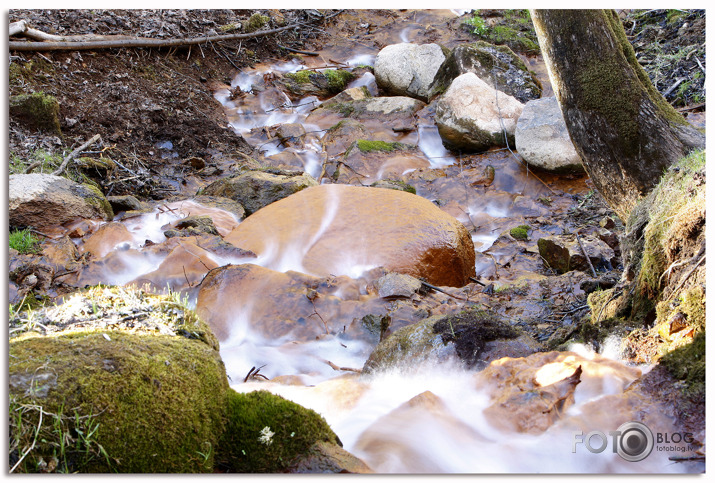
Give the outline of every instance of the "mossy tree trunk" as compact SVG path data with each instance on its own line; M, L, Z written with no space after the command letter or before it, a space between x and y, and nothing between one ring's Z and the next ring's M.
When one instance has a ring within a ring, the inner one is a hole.
M687 122L654 88L644 70L640 67L616 12L611 10L532 10L532 18L554 90L562 110L570 136L584 163L584 167L599 191L620 217L625 220L639 198L649 192L656 184L666 168L694 148L705 148L705 137Z

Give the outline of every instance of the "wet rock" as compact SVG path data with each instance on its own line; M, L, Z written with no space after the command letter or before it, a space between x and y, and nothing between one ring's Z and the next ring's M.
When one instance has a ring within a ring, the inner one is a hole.
M321 142L326 154L330 157L347 152L350 147L359 139L366 139L370 137L370 133L362 123L353 119L346 119L339 122L327 130Z
M115 213L133 211L141 211L146 209L145 207L138 199L131 195L122 195L120 196L107 196L107 199L112 207Z
M193 198L193 201L207 208L216 208L220 210L225 211L235 216L236 221L242 220L246 215L245 210L241 204L229 198L220 196L198 195ZM213 214L212 219L215 225L217 225L217 217L215 213ZM221 232L219 225L217 229Z
M361 100L372 97L371 93L365 85L360 87L355 87L346 89L329 99L325 101L320 105L324 107L345 102Z
M410 297L422 288L422 282L411 276L393 272L377 279L373 284L379 296L383 298L400 297Z
M191 229L212 235L219 235L219 234L210 216L204 215L191 215L178 221L174 224L175 228L179 230Z
M399 181L387 179L383 179L371 184L370 186L375 188L392 189L406 192L416 194L415 188L411 185L403 181Z
M455 78L469 72L473 73L493 87L496 78L496 85L498 89L524 103L541 97L542 89L537 77L529 70L521 58L505 45L496 46L483 41L468 45L459 45L453 49L435 76L432 88L433 93L444 92Z
M75 183L69 179L47 174L16 174L10 175L8 192L9 200L9 220L10 226L19 227L26 227L31 226L38 229L65 223L79 217L84 218L109 220L113 219L113 212L110 204L99 190L89 185Z
M59 104L56 98L39 92L31 94L24 94L12 96L8 99L9 111L10 117L20 122L30 128L59 136L61 136L61 131L59 119Z
M504 429L535 434L541 433L559 420L569 405L582 402L601 395L618 394L641 375L640 370L598 355L587 357L571 352L555 352L538 353L522 358L505 358L494 361L474 377L477 387L491 386L492 405L484 411L494 425Z
M317 181L308 174L284 175L277 175L262 171L251 171L226 179L221 179L212 183L202 190L201 195L222 196L231 199L241 204L249 215L257 211L261 208L311 186L317 186Z
M504 130L510 145L514 146L514 135L517 121L524 107L517 99L500 92L496 91L473 73L465 73L456 78L444 94L435 103L435 121L444 146L452 150L475 151L484 151L494 146L506 146ZM498 106L495 98L498 94Z
M92 258L99 259L103 257L120 245L125 244L128 246L133 242L133 237L124 224L117 222L111 222L101 226L93 233L88 237L85 238L79 248L81 253L88 253Z
M387 46L380 51L375 59L374 70L375 77L378 87L393 95L402 95L416 98L426 102L432 96L430 88L436 74L446 59L445 49L438 44L422 44L402 43Z
M306 123L316 123L315 121L324 118L327 112L335 112L346 118L361 120L379 120L386 125L390 125L394 131L399 132L415 130L417 126L416 113L427 105L423 102L410 97L400 96L378 97L331 104L314 110L306 119Z
M335 444L322 441L316 443L304 454L291 463L285 472L303 474L307 473L311 474L326 473L348 473L367 474L373 472L365 462Z
M279 125L276 130L276 135L283 146L288 147L303 146L303 138L306 133L304 126L298 123L285 123Z
M501 343L517 337L519 332L494 313L473 309L454 314L432 316L417 323L400 328L378 344L365 363L363 371L369 373L397 366L411 366L424 361L442 361L455 356L469 368L485 362L481 354L487 343L494 342L488 347L492 356L501 349L502 353L511 357L532 354L534 350L529 351L526 347L534 347L534 342L523 339L521 347L513 344L504 347Z
M469 283L469 277L474 275L474 249L470 235L461 223L423 198L394 190L384 190L342 185L323 185L309 188L270 205L249 217L225 238L230 243L268 258L265 265L276 269L290 267L296 270L319 275L358 275L366 270L381 266L389 270L424 279L434 285L462 286Z
M529 165L542 169L562 173L584 171L581 158L574 147L566 127L565 121L556 97L549 97L530 101L526 104L518 120L515 133L516 147L519 153Z
M341 158L334 158L325 164L325 174L337 182L344 184L367 184L374 180L379 180L384 177L390 177L401 178L404 173L417 169L429 167L429 161L425 159L420 149L416 146L408 145L397 142L389 142L367 139L358 139Z
M575 235L556 235L542 238L537 241L540 254L549 266L560 273L564 273L574 270L590 272L590 267ZM591 236L582 236L580 238L591 262L596 270L603 269L611 270L616 261L614 251L605 243L599 239Z
M410 367L426 361L434 362L445 361L456 356L456 350L454 344L448 344L440 334L435 332L433 328L440 316L434 316L417 323L403 327L395 331L377 345L366 361L363 367L363 373L368 374L400 367Z
M222 266L207 273L198 291L196 311L207 322L222 342L230 337L232 329L243 330L247 327L264 337L273 340L313 340L317 337L330 333L342 332L355 319L360 320L364 315L385 313L379 299L369 300L344 301L332 294L339 290L340 285L329 287L333 282L321 286L323 279L291 271L284 273L252 264ZM352 335L368 336L367 329L355 325Z
M484 415L498 427L505 427L521 433L540 434L554 424L574 402L574 391L579 383L582 370L580 365L571 375L559 381L547 386L534 388L527 391L515 391L501 398L484 411Z

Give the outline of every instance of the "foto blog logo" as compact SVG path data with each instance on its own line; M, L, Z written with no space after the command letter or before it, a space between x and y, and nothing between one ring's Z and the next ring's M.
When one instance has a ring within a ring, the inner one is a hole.
M622 424L617 430L608 432L608 437L603 431L591 431L584 436L583 432L579 431L574 431L573 435L574 436L572 453L576 452L578 445L583 444L590 453L602 453L609 446L609 435L611 438L612 452L617 454L625 460L631 462L637 462L642 460L649 456L653 449L654 445L654 439L653 434L646 424L634 421Z

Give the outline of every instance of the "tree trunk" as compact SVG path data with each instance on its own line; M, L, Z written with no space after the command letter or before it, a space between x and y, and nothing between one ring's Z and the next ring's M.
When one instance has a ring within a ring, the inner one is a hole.
M666 168L693 149L705 147L705 137L685 120L655 89L637 60L616 12L611 10L532 10L532 18L554 90L562 110L572 142L582 158L586 170L597 188L621 219L625 220L639 198L649 192L657 183Z

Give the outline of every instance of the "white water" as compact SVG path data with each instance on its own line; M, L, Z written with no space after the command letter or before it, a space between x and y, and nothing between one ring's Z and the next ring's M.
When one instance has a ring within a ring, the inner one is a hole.
M540 435L519 434L495 428L482 413L490 404L491 388L475 383L475 374L452 362L430 362L412 367L401 367L359 378L346 371L336 371L326 361L345 368L361 368L373 348L367 343L333 335L306 342L295 342L290 334L269 341L251 328L252 306L249 302L236 312L228 339L221 343L221 354L234 389L241 391L267 389L322 414L350 452L363 459L378 473L522 473L679 472L683 468L667 461L667 455L655 452L641 463L628 463L612 452L594 454L583 450L572 453L573 434L557 424ZM283 272L292 270L305 272L301 262L305 254L334 219L337 202L325 206L320 228L310 240L264 251L258 259L232 260L214 257L215 263L252 263ZM311 108L305 106L278 108L269 114L244 112L224 94L217 95L228 107L244 115L232 125L241 132L273 123L302 122ZM178 206L176 211L160 211L124 222L134 237L133 248L139 248L146 239L158 243L164 240L164 226L186 215ZM588 403L623 390L622 382L605 376L598 393L587 380L576 389L575 402L563 418L579 415ZM419 124L419 145L434 169L456 162L443 147L435 126ZM165 257L143 257L127 251L129 270L108 276L109 283L125 283L156 269ZM483 213L495 218L507 217L514 198L506 194L503 198L471 204L468 213ZM260 373L267 377L293 376L301 383L296 385L273 382L242 381L250 367L261 367ZM315 177L319 171L319 142L313 141L300 153L306 156L305 170ZM257 70L240 75L232 84L247 92L260 83L266 71ZM340 271L356 279L372 267L358 257L346 260ZM405 408L400 406L428 390L439 403ZM474 235L480 251L488 249L497 238L496 234ZM603 355L618 359L616 342L605 343ZM283 73L300 67L299 63L270 67ZM282 148L266 143L266 155L278 152ZM582 347L573 347L574 351L588 357L590 352ZM374 79L362 77L359 85L372 85ZM351 59L356 63L367 63L374 58ZM615 428L593 427L605 431Z

